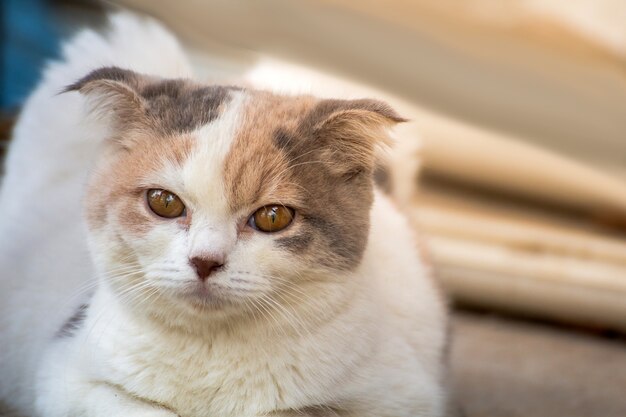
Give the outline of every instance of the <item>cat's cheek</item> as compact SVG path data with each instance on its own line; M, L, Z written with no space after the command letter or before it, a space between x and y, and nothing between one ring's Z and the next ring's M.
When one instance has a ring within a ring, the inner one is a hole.
M263 246L253 237L249 239L243 239L239 238L234 248L227 256L227 268L232 271L245 271L256 270L263 261L264 257L270 255L264 251Z
M159 263L177 264L181 259L186 259L188 250L187 233L175 224L169 223L162 225L155 225L146 233L142 237L129 235L129 245L136 253L142 263L148 265Z
M141 200L137 197L133 198L127 198L121 201L119 205L117 205L115 218L126 234L132 235L138 238L142 238L154 230L158 225L158 220L154 219L146 210Z
M294 273L299 274L301 271L303 266L300 261L300 256L287 251L273 240L264 243L259 248L255 255L257 261L255 265L257 270L268 275L288 276Z
M228 276L238 278L242 275L253 285L258 288L268 289L268 278L277 273L276 265L277 261L276 257L280 254L261 236L254 236L244 241L240 240L228 257L227 266Z
M85 220L89 230L94 231L99 230L103 228L107 225L107 211L103 205L98 203L97 201L89 200L86 204L84 211Z

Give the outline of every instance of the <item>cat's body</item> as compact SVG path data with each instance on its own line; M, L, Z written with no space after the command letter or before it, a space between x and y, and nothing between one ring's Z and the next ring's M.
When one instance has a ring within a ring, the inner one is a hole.
M188 81L169 82L116 68L121 67L161 77L185 77L190 73L178 46L157 25L118 15L107 40L89 31L80 35L66 49L66 61L49 69L42 84L25 107L17 127L0 198L3 216L0 231L7 238L0 249L0 376L0 400L26 414L45 416L321 416L398 417L443 415L445 399L442 353L445 336L445 308L418 256L417 245L406 221L386 198L372 189L373 151L385 127L400 119L387 106L369 100L323 101L308 96L284 97L252 90L200 86ZM144 191L156 189L173 191L187 206L177 218L159 218L146 207ZM252 221L255 208L272 204L289 207L294 217L284 230L262 233ZM85 100L76 90L89 97L99 110L99 118L85 113ZM97 281L95 294L79 290ZM71 92L55 95L69 84ZM86 217L87 227L76 219Z

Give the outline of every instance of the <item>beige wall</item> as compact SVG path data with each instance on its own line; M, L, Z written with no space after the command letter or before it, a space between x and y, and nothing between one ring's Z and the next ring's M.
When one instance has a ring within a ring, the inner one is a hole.
M604 169L621 173L626 165L626 69L624 47L626 36L624 21L626 3L619 0L530 1L520 0L506 3L490 0L451 1L395 0L386 2L331 0L318 2L310 1L264 0L252 2L222 0L201 1L136 0L117 0L122 4L142 9L162 19L189 41L209 49L226 46L239 58L250 60L258 53L269 54L334 72L374 85L417 104L460 120L506 133L594 163Z

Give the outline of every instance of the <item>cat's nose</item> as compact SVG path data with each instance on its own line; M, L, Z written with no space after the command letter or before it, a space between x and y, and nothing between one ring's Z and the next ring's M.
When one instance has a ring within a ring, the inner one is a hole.
M190 263L194 268L196 272L199 279L203 281L207 279L210 275L223 267L223 259L216 257L209 257L195 256L190 259Z

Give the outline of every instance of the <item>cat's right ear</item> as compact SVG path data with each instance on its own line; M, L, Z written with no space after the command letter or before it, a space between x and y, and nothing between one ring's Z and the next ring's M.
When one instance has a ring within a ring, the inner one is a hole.
M93 71L81 79L65 88L63 92L77 91L84 95L88 98L93 110L99 115L108 118L117 130L127 130L139 127L145 114L145 102L137 91L144 77L136 72L115 67L104 67Z

